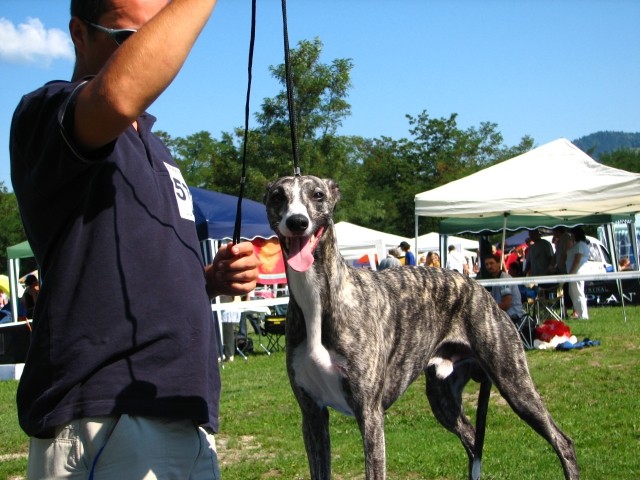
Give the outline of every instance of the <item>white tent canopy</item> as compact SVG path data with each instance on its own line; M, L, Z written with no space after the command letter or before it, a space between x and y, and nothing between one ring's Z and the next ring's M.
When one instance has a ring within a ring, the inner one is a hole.
M633 221L633 214L640 212L640 175L599 164L566 139L561 138L518 156L432 190L418 194L415 198L416 232L420 216L446 217L450 219L453 228L442 228L446 221L442 222L440 232L455 233L466 231L482 231L484 223L484 229L494 229L499 221L503 227L529 227L579 224L587 223L586 218L590 216L589 223L611 223L615 214L628 215L628 221Z
M456 217L486 217L510 215L541 216L562 218L598 214L614 214L635 213L640 211L640 175L601 165L567 140L561 138L506 161L484 169L474 174L415 196L415 216Z
M379 259L385 258L389 248L396 247L403 241L408 241L408 239L403 237L363 227L347 222L339 222L335 224L336 236L340 252L345 259L354 259L362 257L364 255L373 255L377 254Z
M431 232L412 239L409 243L412 245L417 245L417 252L438 251L440 247L440 234L436 232ZM475 250L479 248L479 242L476 240L472 240L460 237L449 235L447 238L447 246L452 245L456 246L458 250Z

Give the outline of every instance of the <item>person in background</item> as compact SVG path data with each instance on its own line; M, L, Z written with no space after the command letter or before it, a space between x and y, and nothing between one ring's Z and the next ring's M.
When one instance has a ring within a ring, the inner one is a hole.
M517 321L524 315L521 298L521 294L518 285L497 285L491 287L491 293L499 307L507 313L512 320ZM512 278L509 274L501 270L500 265L501 260L500 256L490 256L485 259L485 266L491 278Z
M479 241L479 252L478 258L477 265L474 266L474 270L478 269L477 274L477 278L482 279L491 277L487 271L484 263L484 259L492 255L493 246L486 235L481 235Z
M25 279L25 287L26 287L20 300L24 306L25 316L29 319L33 319L33 315L38 297L40 289L39 281L37 277L32 274L28 274Z
M619 270L621 271L625 271L632 270L632 265L630 260L629 257L621 257L619 261Z
M2 290L0 290L0 309L7 305L9 301L9 298L7 294Z
M13 322L13 320L10 301L8 295L2 290L0 290L0 324Z
M558 226L553 229L553 236L552 241L555 248L555 255L554 259L555 267L555 273L560 274L567 274L566 265L567 253L573 242L571 235L567 228L563 226ZM569 294L563 303L563 318L566 318L566 310L571 299ZM564 293L566 288L568 291L568 285L565 289L565 283L561 282L558 291Z
M220 478L214 436L218 428L220 380L211 298L221 295L244 295L255 289L259 265L249 242L220 246L211 264L204 267L194 219L193 203L182 174L165 145L151 132L156 118L145 112L176 77L213 10L217 0L71 0L70 34L77 56L71 81L53 81L24 96L15 110L10 131L10 153L12 182L28 240L40 268L42 285L34 313L34 330L17 393L18 416L21 428L30 436L27 478L167 478L199 480Z
M512 250L505 258L505 267L507 271L511 277L519 277L523 276L524 260L524 249L522 245L519 245Z
M466 258L459 253L454 245L449 245L446 266L447 269L457 271L467 276L469 272L468 265Z
M416 260L414 254L410 250L410 246L408 242L404 241L399 245L399 247L404 253L405 260L404 263L405 266L412 265L416 265Z
M438 253L434 251L429 251L426 258L425 266L432 267L441 267L440 257Z
M573 242L567 252L566 267L567 274L578 274L585 273L583 269L589 260L590 251L589 242L581 226L572 228L571 233ZM573 312L571 316L572 319L589 319L587 301L584 288L585 286L584 280L569 282L569 293L573 306Z
M555 255L552 244L548 241L542 238L538 229L530 230L529 238L533 242L528 248L525 267L525 273L529 276L539 276L548 275L554 271L555 267Z
M556 270L558 274L566 274L566 264L567 252L572 243L571 235L565 226L558 226L553 229L553 242L555 245L555 260Z
M377 270L383 270L389 268L403 266L399 259L401 253L397 247L395 247L388 250L387 257L381 261L378 266Z

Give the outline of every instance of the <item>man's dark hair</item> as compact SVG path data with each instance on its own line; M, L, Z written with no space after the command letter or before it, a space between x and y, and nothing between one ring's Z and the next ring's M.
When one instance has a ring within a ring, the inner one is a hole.
M71 0L70 13L72 17L77 17L81 19L96 23L102 14L105 12L107 0Z

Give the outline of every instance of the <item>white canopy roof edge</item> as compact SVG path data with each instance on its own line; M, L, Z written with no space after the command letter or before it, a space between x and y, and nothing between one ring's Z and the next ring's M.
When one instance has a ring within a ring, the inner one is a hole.
M559 217L640 212L640 175L599 164L566 139L560 138L523 154L432 190L417 194L415 198L415 216L456 217L487 217L509 215L547 216Z

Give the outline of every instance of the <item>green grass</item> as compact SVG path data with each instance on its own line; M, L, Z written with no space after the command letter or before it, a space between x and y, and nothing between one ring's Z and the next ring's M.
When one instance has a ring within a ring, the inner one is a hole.
M583 479L626 480L640 478L640 307L626 307L628 319L626 324L620 307L590 309L591 320L569 322L573 333L580 339L586 337L602 341L600 346L565 352L535 351L527 352L531 373L554 419L574 440ZM271 356L261 353L255 338L256 352L245 362L239 357L221 371L223 386L221 409L221 431L217 438L223 478L244 480L257 479L309 479L308 469L300 432L300 415L286 378L284 353L276 353ZM433 418L424 394L424 379L420 378L387 413L386 427L388 479L466 479L466 455L457 438L442 428ZM490 406L483 467L483 479L563 479L561 466L549 445L514 414L494 389ZM28 441L17 425L14 401L17 382L0 382L0 478L17 479L24 477ZM360 436L355 420L331 411L331 426L334 479L364 479L363 456ZM476 385L471 384L466 392L468 414L473 414Z

